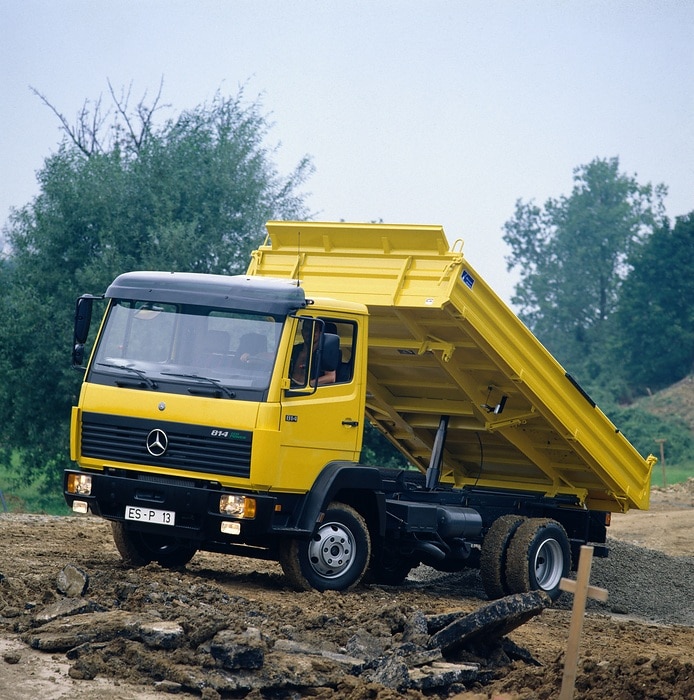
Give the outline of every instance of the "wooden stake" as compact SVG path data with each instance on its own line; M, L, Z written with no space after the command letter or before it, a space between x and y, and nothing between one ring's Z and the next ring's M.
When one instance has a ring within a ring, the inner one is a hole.
M660 447L661 464L662 472L662 484L663 488L667 488L666 468L665 464L664 443L668 441L663 438L655 439L655 443L659 443Z
M562 685L559 700L572 700L574 694L580 639L583 627L586 603L588 597L605 602L608 597L608 590L589 585L590 575L592 565L593 547L589 546L582 546L580 555L576 581L562 577L559 586L561 590L574 594L568 642L566 652Z

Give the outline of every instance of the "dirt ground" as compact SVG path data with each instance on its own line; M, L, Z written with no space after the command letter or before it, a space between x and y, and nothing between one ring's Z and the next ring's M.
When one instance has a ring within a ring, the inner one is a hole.
M376 646L383 658L406 638L417 615L476 610L487 602L476 571L445 575L419 567L401 587L364 586L350 593L297 593L287 588L278 564L199 552L184 570L170 571L153 564L140 570L123 567L112 542L109 524L96 518L1 514L0 519L0 698L6 700L96 698L103 700L159 700L169 692L180 698L325 698L347 700L439 697L460 700L541 700L558 697L570 619L571 596L564 594L558 603L507 635L524 653L524 660L496 650L494 659L466 656L445 661L478 663L481 671L471 683L458 681L433 688L400 690L377 681L367 672L345 671L344 663L366 645ZM609 589L609 603L590 605L584 621L575 699L683 699L694 697L694 479L686 484L652 492L651 511L614 515L610 532L614 558L594 561L591 583ZM88 588L81 594L61 592L61 574L69 564L88 576ZM229 662L229 646L219 641L233 636L249 640L235 663ZM105 620L118 629L109 633Z

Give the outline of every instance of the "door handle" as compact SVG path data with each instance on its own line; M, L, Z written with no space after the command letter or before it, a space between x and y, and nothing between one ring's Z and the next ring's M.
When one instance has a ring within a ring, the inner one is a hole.
M350 427L356 427L360 424L358 423L360 422L352 420L346 419L342 421L342 425Z

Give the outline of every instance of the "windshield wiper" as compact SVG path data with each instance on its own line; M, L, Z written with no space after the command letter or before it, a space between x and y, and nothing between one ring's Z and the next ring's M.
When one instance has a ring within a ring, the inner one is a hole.
M146 386L153 390L157 389L157 384L150 378L146 374L143 370L131 366L99 362L98 365L101 366L128 371L137 374L142 381L146 384Z
M180 373L164 372L160 372L161 375L169 376L187 379L192 379L207 382L223 393L229 398L235 398L235 393L227 388L216 379L201 375Z

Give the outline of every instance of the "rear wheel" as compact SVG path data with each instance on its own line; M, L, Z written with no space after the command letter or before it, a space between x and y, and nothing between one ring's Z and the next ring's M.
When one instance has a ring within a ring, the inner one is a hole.
M503 597L511 592L506 579L506 567L508 546L520 525L527 519L523 515L503 515L493 522L483 542L480 555L480 574L485 591L490 599L494 599Z
M280 549L279 561L286 577L292 586L300 590L347 590L355 586L361 581L370 559L371 545L368 528L362 516L350 506L339 502L333 502L326 509L324 518L312 538L308 539L291 538L284 541Z
M506 566L506 578L511 593L520 593L536 590L545 591L555 601L561 593L559 586L561 578L568 576L571 558L569 539L564 529L557 521L549 519L532 518L521 524L516 531L508 547Z
M184 566L190 561L197 551L196 547L188 542L169 536L162 536L130 530L124 523L112 521L111 525L115 545L124 562L129 565L137 567L146 565L153 561L169 568L176 568Z

